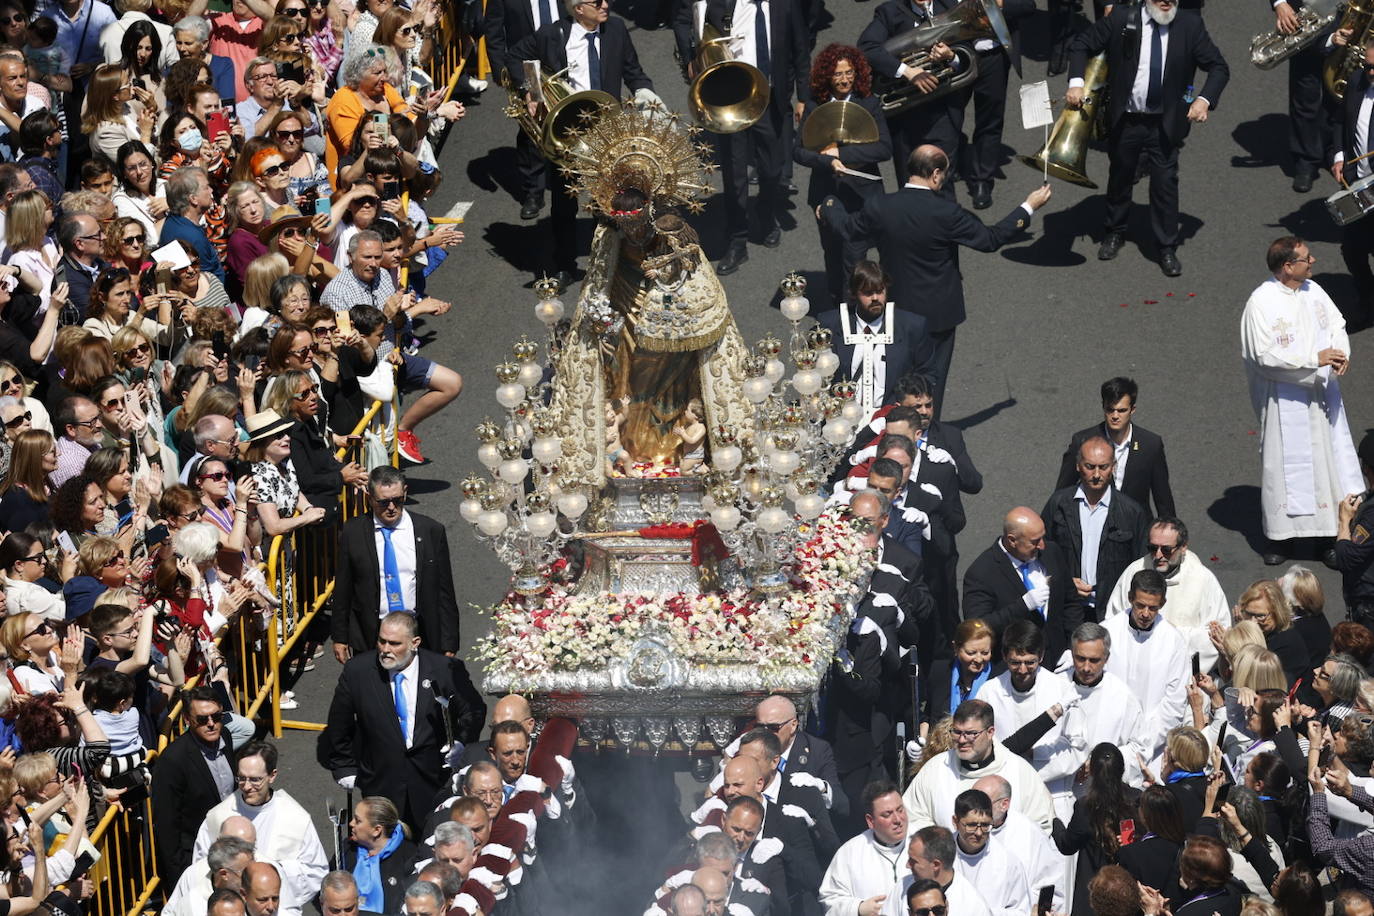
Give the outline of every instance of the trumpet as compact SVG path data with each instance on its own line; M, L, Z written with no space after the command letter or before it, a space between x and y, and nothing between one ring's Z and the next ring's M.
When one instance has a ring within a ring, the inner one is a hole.
M1269 70L1288 59L1313 42L1334 22L1344 5L1344 0L1313 0L1295 13L1299 24L1297 32L1290 34L1282 34L1277 29L1255 35L1251 43L1251 61L1254 66L1262 70Z
M565 78L569 70L565 69L556 73L541 76L540 87L542 93L541 114L531 114L521 93L509 81L506 86L510 97L504 114L518 121L522 129L551 162L563 163L575 142L574 132L619 106L617 100L608 93L598 90L575 91Z
M929 24L888 39L882 48L910 68L924 70L936 77L940 84L933 92L923 92L906 79L874 74L874 93L880 100L883 114L892 116L968 86L977 76L977 55L968 47L954 47L955 59L947 62L936 62L929 50L938 43L971 42L982 39L993 39L1009 50L1013 47L1009 32L997 3L986 0L965 0L951 10L933 17Z

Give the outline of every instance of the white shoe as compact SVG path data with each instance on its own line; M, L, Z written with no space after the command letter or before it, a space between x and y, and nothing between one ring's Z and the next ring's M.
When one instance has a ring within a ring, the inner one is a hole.
M464 92L476 94L483 92L488 86L488 81L481 79L474 78L465 75L460 81L459 90Z
M279 708L283 710L293 710L298 708L298 704L296 700L290 696L289 692L282 695L279 704Z

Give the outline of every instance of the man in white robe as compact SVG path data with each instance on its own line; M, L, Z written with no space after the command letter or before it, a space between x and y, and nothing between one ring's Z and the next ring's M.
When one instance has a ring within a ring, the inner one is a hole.
M1009 625L1002 635L1001 644L1006 670L999 676L987 682L977 696L992 707L999 735L1010 736L1056 705L1065 703L1072 695L1068 679L1063 675L1042 667L1044 648L1043 628L1031 621L1019 620ZM1030 762L1044 780L1048 778L1043 771L1061 734L1061 720L1038 739L1033 747Z
M1143 726L1136 740L1147 751L1145 758L1151 762L1161 753L1168 731L1178 725L1190 723L1186 684L1191 678L1191 662L1187 642L1179 630L1162 617L1161 612L1167 601L1167 587L1162 576L1153 569L1135 573L1129 594L1130 610L1106 621L1104 627L1111 636L1112 646L1105 670L1127 682L1145 712Z
M989 796L992 806L992 841L1002 848L1012 850L1024 868L1032 901L1038 899L1040 888L1054 886L1052 912L1065 912L1064 889L1067 885L1064 879L1066 857L1060 854L1050 838L1025 816L1011 809L1012 790L1010 784L1000 776L987 776L979 779L973 787Z
M1176 518L1156 520L1148 532L1148 554L1127 567L1115 585L1104 609L1104 620L1128 611L1130 582L1134 574L1150 567L1163 575L1168 589L1168 600L1163 611L1164 618L1182 633L1188 644L1188 651L1199 655L1201 672L1211 672L1217 660L1217 651L1210 638L1208 627L1214 621L1224 629L1231 627L1231 607L1217 578L1189 548L1187 530L1182 521Z
M819 889L820 902L827 916L874 916L879 913L891 889L907 872L907 813L897 784L884 781L871 783L864 791L866 830L841 845L827 868Z
M1253 406L1260 423L1261 443L1263 531L1271 543L1263 558L1266 565L1283 563L1287 550L1282 543L1297 538L1333 538L1338 530L1337 509L1343 497L1364 491L1357 455L1348 427L1337 378L1348 370L1350 349L1344 318L1325 291L1310 279L1313 259L1307 245L1300 239L1285 236L1270 244L1266 262L1273 275L1252 292L1242 316L1242 350Z
M977 888L956 870L957 848L953 833L948 828L931 825L917 831L908 843L907 860L909 871L891 889L881 911L881 916L907 916L906 891L917 879L933 880L941 886L947 899L949 916L992 916L992 910Z
M1044 832L1049 832L1054 813L1050 795L1034 768L1022 758L1010 752L997 741L991 706L981 700L973 699L960 704L953 716L954 747L925 764L908 786L903 796L909 819L909 830L915 831L927 826L949 824L954 812L954 798L984 775L1002 775L1013 786L1013 807L1033 819Z
M975 887L996 916L1024 916L1032 911L1028 877L1019 850L1013 850L992 838L993 816L991 799L979 790L970 788L955 798L955 816L953 820L957 850L955 870Z
M198 832L192 856L192 861L204 858L226 819L238 814L251 821L256 832L256 861L275 863L284 879L283 898L288 888L295 900L310 900L315 897L328 870L328 860L309 813L284 790L274 790L273 784L277 776L277 750L268 742L253 742L243 748L237 762L237 790L209 811Z

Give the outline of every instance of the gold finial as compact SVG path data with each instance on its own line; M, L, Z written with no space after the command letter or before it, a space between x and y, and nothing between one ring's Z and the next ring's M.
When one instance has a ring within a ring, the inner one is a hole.
M780 282L779 287L785 296L792 297L799 297L803 295L807 285L806 278L795 272L790 273Z

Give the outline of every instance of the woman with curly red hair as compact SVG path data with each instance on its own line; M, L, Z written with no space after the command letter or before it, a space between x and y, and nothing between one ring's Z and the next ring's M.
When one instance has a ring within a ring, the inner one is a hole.
M808 206L813 210L830 195L834 195L848 214L859 212L868 197L883 194L884 188L879 169L880 164L891 156L891 142L886 121L877 99L871 95L871 68L863 53L856 47L831 43L818 54L812 67L810 81L812 100L807 101L793 154L794 162L812 169L807 195ZM800 142L806 123L818 106L833 101L848 101L862 106L872 116L878 127L878 142L840 145L831 141L817 150L806 149ZM828 291L836 304L843 298L846 276L843 261L843 239L820 222L818 226L825 262ZM841 169L872 175L873 179L847 174Z

